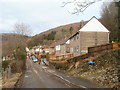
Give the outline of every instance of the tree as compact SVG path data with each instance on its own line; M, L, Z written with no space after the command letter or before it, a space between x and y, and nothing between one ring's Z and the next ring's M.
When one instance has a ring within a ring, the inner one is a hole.
M117 33L118 33L117 36L118 41L120 41L120 0L119 2L115 2L115 4L118 9L118 15L117 20L118 18L117 23L118 23L117 28L118 26Z
M73 32L73 27L71 27L69 28L70 34Z
M102 22L105 26L106 27L107 27L109 31L110 29L110 41L116 41L117 39L117 24L118 26L117 21L117 8L115 7L115 3L114 2L110 2L110 3L107 2L103 4L103 6L101 14Z
M78 29L79 31L82 27L81 23L82 23L81 21L78 27Z
M49 40L55 40L55 37L56 31L53 31L47 35L46 39Z
M14 26L14 32L18 34L29 36L31 35L31 31L30 26L24 23L16 23Z
M68 11L69 12L73 14L79 14L80 12L84 12L89 6L95 3L96 2L101 1L103 0L92 0L94 1L90 0L85 0L81 2L81 0L75 0L71 1L63 2L63 6L61 7L64 7L68 5L69 4L73 4L74 6L74 8L72 12Z

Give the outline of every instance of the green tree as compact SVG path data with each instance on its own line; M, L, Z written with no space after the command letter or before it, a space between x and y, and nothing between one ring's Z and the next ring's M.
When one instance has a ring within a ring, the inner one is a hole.
M26 60L26 56L25 47L21 45L20 45L16 48L15 55L15 59L18 60Z
M46 39L49 40L55 40L56 31L53 31L47 35Z
M73 27L71 27L69 28L70 34L73 32L73 29L74 31Z

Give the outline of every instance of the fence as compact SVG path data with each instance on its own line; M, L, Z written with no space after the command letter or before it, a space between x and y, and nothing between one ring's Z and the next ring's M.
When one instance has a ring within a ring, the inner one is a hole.
M94 56L103 52L104 51L113 49L113 44L107 44L103 45L100 45L92 47L89 47L88 49L88 53L87 53L83 55L72 58L67 60L69 63L74 62L75 62L86 59L86 58Z
M107 50L111 50L113 48L113 44L106 44L104 45L100 45L92 47L88 47L88 54L91 56L93 56Z
M73 54L65 54L67 55L56 56L56 59L60 59L67 58L72 58L73 56Z

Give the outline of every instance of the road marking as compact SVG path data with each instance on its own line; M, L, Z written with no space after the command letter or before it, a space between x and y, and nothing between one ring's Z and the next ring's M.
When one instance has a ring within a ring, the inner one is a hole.
M66 86L71 87L71 86L65 83Z
M34 72L37 74L38 74L37 69L36 71L33 67Z
M48 68L44 66L45 67L41 67L44 69Z
M56 72L52 70L47 70L48 72L52 73Z
M36 71L34 67L33 70L39 78L40 79L42 80L41 76L40 78L38 71L37 73L37 69Z
M57 74L51 73L58 77L67 82L78 87L84 88L88 88L82 85L76 85L76 84L71 82L68 80Z
M67 77L69 77L68 75Z
M56 76L69 83L75 86L82 88L88 88L82 85L77 85L74 83L73 83L59 75L51 72L49 71L44 67L41 68L46 72L50 73ZM55 72L55 71L54 70L54 72ZM67 77L68 77L68 76L67 75Z
M26 74L25 77L28 77Z

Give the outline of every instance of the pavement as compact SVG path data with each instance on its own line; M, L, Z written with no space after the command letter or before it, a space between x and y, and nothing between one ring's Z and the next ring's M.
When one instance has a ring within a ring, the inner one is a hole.
M31 60L27 60L27 69L25 75L23 79L23 83L21 88L88 88L86 89L91 88L100 88L97 85L87 80L82 79L80 78L76 78L69 75L67 75L61 72L56 71L55 69L51 69L43 64L41 63L40 65L36 63L32 63L34 62Z

